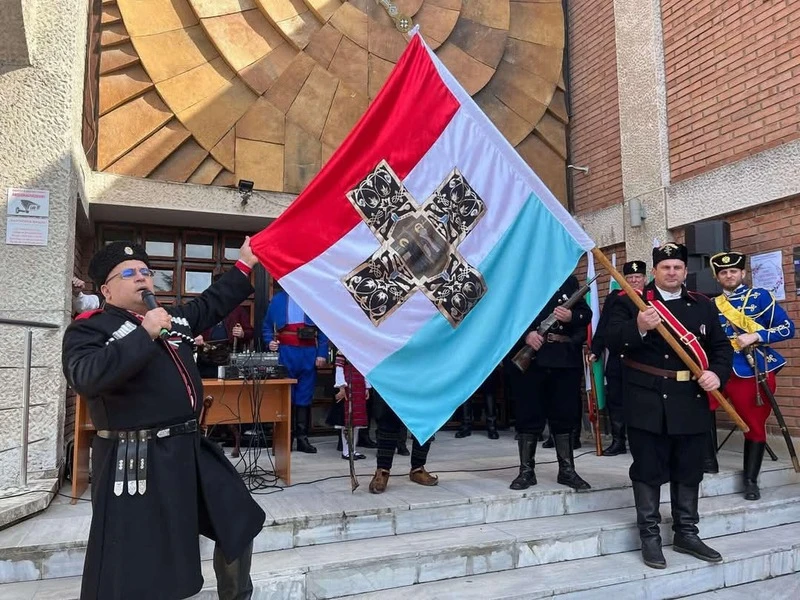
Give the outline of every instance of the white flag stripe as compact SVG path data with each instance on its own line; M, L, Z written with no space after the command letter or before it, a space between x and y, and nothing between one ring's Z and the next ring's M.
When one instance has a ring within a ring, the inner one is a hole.
M503 160L507 162L509 166L523 177L525 182L547 208L565 228L573 238L583 249L588 251L595 246L594 242L550 191L500 132L488 119L472 98L449 71L430 47L424 44L441 78L459 102L461 106L460 110L465 110L473 114L479 114L486 120L489 125L486 129L486 135L500 152Z

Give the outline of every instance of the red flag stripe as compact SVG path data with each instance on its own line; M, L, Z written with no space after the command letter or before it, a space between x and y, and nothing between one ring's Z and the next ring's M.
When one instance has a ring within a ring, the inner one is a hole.
M279 279L321 254L356 226L362 218L345 197L382 159L386 159L399 178L404 179L441 134L459 107L459 103L442 81L419 38L415 36L401 57L386 83L365 114L317 176L276 221L252 238L251 244L255 253L272 276Z

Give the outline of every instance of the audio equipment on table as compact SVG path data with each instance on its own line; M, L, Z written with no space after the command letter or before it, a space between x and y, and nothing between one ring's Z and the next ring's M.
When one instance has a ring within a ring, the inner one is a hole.
M231 353L229 365L225 369L225 379L278 379L288 377L287 368L279 363L277 352L239 352L241 353Z

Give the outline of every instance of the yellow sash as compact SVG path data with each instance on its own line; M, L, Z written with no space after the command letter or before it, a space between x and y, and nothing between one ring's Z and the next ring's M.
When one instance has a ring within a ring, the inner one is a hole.
M726 296L723 294L715 297L715 302L719 311L730 323L746 333L752 333L764 330L764 327L753 319L742 312L734 308ZM739 346L735 339L730 339L731 343L736 351L740 350ZM744 307L747 302L747 296L743 305Z

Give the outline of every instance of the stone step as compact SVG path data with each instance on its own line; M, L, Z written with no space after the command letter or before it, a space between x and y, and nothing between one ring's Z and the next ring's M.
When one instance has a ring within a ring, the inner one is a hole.
M690 600L766 600L790 598L800 598L800 573L794 573L781 576L766 575L769 579L762 580L690 596Z
M786 525L715 538L711 544L724 556L724 563L713 565L665 548L668 567L663 570L650 569L643 564L638 551L517 569L513 571L490 573L348 596L348 600L404 600L413 595L415 600L527 600L556 596L561 600L600 600L609 598L658 600L675 598L734 599L772 599L797 598L800 591L800 580L796 574L800 569L800 523ZM760 582L749 585L745 595L734 595L737 587L751 582ZM762 591L763 580L770 578L777 583Z
M640 547L632 508L623 508L532 519L516 520L389 536L367 542L357 540L258 553L253 556L252 576L262 598L328 598L488 573L518 569L628 552ZM708 538L800 523L800 484L764 489L761 501L747 502L738 495L717 496L700 499L701 535ZM0 598L23 597L32 590L49 589L57 581L64 592L79 589L79 577L58 580L16 583L0 585ZM204 593L213 594L215 583L210 561L205 561L203 566L206 582ZM665 522L661 529L666 543L670 543L669 506L661 507Z
M312 487L296 486L277 494L254 496L267 513L266 525L253 544L255 553L466 526L472 526L632 507L633 497L627 473L628 458L584 456L593 486L589 492L577 493L555 483L554 452L539 451L539 484L523 492L507 489L515 471L503 469L488 473L447 472L448 463L444 460L440 486L424 488L410 482L402 471L392 476L387 492L378 496L365 492L370 473L360 474L362 486L355 494L342 492L342 480L319 482ZM91 517L91 506L86 502L75 506L54 503L44 514L0 532L0 583L74 576L81 573ZM701 496L707 498L740 493L742 489L741 471L737 470L742 455L720 452L721 473L705 477L701 485ZM800 477L784 462L774 463L767 461L759 479L764 490L800 482ZM201 557L210 560L214 543L201 537ZM669 486L662 486L662 501L669 501ZM491 458L486 463L496 465L498 458ZM480 469L482 458L473 460Z

